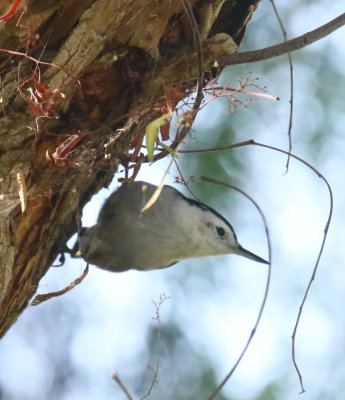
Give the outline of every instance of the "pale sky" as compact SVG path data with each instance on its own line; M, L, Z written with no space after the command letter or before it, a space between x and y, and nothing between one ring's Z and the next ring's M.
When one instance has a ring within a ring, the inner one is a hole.
M132 369L140 367L140 355L145 344L147 326L151 325L155 310L151 299L158 300L162 292L171 297L161 308L162 325L171 319L178 320L181 328L192 344L210 358L220 381L235 362L253 327L262 298L267 274L267 267L237 256L226 256L182 262L169 269L144 273L135 271L118 274L92 267L85 281L69 293L36 307L29 307L0 344L0 382L9 400L42 399L41 389L51 382L54 369L65 367L49 365L49 356L44 352L50 343L52 352L69 352L59 346L59 332L72 336L69 361L81 376L60 400L123 399L123 395L110 377L110 371L115 370L125 378L130 379ZM279 399L298 399L300 389L291 359L291 334L301 300L312 271L321 241L329 207L328 193L322 181L303 165L291 160L289 172L285 174L286 156L264 149L247 147L235 150L249 162L250 179L236 176L242 187L258 202L267 218L272 239L273 259L271 288L263 318L252 344L233 377L224 390L224 394L240 400L252 399L269 383L284 378L284 388ZM307 392L303 396L303 400L325 399L342 400L345 389L345 324L344 225L345 139L344 131L345 87L330 78L325 84L333 105L329 115L324 115L316 86L318 82L317 67L323 62L322 55L331 52L335 69L343 75L345 58L344 46L345 32L343 28L319 43L294 55L295 91L295 109L293 129L294 152L308 160L328 178L334 192L334 215L320 267L305 307L297 337L297 356ZM236 130L236 141L252 139L286 149L289 95L288 66L285 62L265 73L256 65L235 67L242 73L250 69L268 88L268 92L281 98L280 103L256 98L248 110L237 113L247 115L246 124L236 123L236 114L231 114L225 103L215 101L203 111L194 127L196 140L188 142L188 146L201 147L210 133L217 136L217 121L228 117ZM327 22L344 11L341 2L315 1L301 7L297 0L289 3L277 2L290 37L296 36ZM236 208L216 208L234 227L242 245L260 256L267 257L266 241L260 217L248 200L236 194ZM39 285L39 293L61 289L79 276L85 267L83 260L68 260L63 267L50 269ZM105 198L117 185L113 182L109 190L103 189L83 210L83 226L91 226L96 220L98 211ZM325 140L316 156L312 157L309 149L308 134L316 129L329 118L329 139ZM158 184L168 161L141 168L138 179ZM261 3L246 36L254 35L272 12L268 1ZM200 272L213 268L215 285L200 278ZM262 27L263 37L267 37L267 45L272 44L270 34ZM176 172L172 172L166 183L173 184ZM308 57L307 66L298 61L301 56ZM263 46L262 37L251 42ZM185 173L198 176L198 170Z

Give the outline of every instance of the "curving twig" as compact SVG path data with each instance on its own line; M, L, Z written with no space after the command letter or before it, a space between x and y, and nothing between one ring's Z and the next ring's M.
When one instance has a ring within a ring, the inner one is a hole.
M63 289L45 294L39 294L35 296L35 297L30 304L30 306L36 306L47 300L51 299L51 298L60 296L68 292L74 288L74 287L82 282L87 275L89 270L89 265L88 262L81 276L76 279Z
M265 290L263 298L256 321L247 341L240 355L234 365L222 381L216 388L213 392L206 400L212 400L218 395L221 390L229 380L237 368L244 356L255 334L262 317L263 312L267 301L271 277L271 243L270 236L266 219L261 209L255 201L254 199L241 189L228 183L224 182L218 180L205 177L201 177L201 180L206 182L215 183L236 190L251 201L258 211L262 219L265 229L266 236L267 240L268 250L268 258L269 260L268 271Z
M213 148L193 150L177 150L181 153L187 153L206 152L226 150L233 148L241 147L249 145L253 145L269 149L288 155L305 165L315 173L320 178L324 181L328 190L330 202L329 212L324 231L323 239L320 248L312 273L300 305L295 324L292 335L292 360L300 382L301 390L300 394L305 392L303 382L303 378L297 363L295 350L296 344L296 337L298 328L304 305L306 301L313 281L314 281L318 268L321 257L322 256L330 225L333 213L333 193L330 185L326 178L318 170L305 160L294 154L273 146L257 142L252 139L246 141L240 142L232 145ZM206 400L212 400L210 398Z
M287 55L289 60L290 80L290 102L289 100L290 106L289 114L288 135L288 140L289 146L288 150L291 154L292 148L292 123L293 119L294 91L294 78L292 58L290 51ZM275 4L275 0L270 0L275 14L281 29L284 38L285 44L287 41L287 33L282 20L279 14ZM288 171L290 159L290 154L289 154L287 158L286 167L286 172Z
M186 13L191 23L197 55L198 61L198 70L199 74L197 82L196 97L194 103L193 110L197 111L200 105L203 98L203 93L204 71L203 55L202 51L201 40L198 25L191 5L189 0L181 0L184 7Z

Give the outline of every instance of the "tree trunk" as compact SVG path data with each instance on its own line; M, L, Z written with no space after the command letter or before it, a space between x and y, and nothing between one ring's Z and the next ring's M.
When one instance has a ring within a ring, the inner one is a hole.
M198 62L200 55L195 49L200 42L203 56L203 69L212 71L205 75L204 83L212 77L214 62L221 56L232 54L243 37L245 28L259 0L159 0L34 0L21 3L14 14L0 24L0 186L0 255L1 259L0 276L0 336L4 335L27 305L30 299L35 293L40 280L64 246L67 240L78 228L78 215L91 196L109 183L120 163L137 162L140 158L129 158L128 154L133 145L138 151L147 124L165 113L195 87L200 73ZM5 15L7 9L0 9L0 14Z

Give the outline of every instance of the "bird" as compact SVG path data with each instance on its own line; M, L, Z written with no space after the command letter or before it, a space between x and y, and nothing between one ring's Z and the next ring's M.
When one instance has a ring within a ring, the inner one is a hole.
M75 256L80 256L89 263L109 271L121 272L133 269L143 271L166 268L186 259L229 254L236 254L267 265L267 261L242 247L239 243L234 230L230 223L221 215L217 211L203 203L185 196L172 186L164 185L157 199L152 206L145 211L142 210L156 190L158 186L142 181L125 182L108 197L101 209L96 224L88 228L82 228L72 252Z

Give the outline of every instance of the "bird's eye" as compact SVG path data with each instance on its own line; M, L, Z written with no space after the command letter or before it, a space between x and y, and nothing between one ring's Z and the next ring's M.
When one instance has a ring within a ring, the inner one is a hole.
M219 236L223 237L225 234L225 230L221 227L217 227L216 229Z

